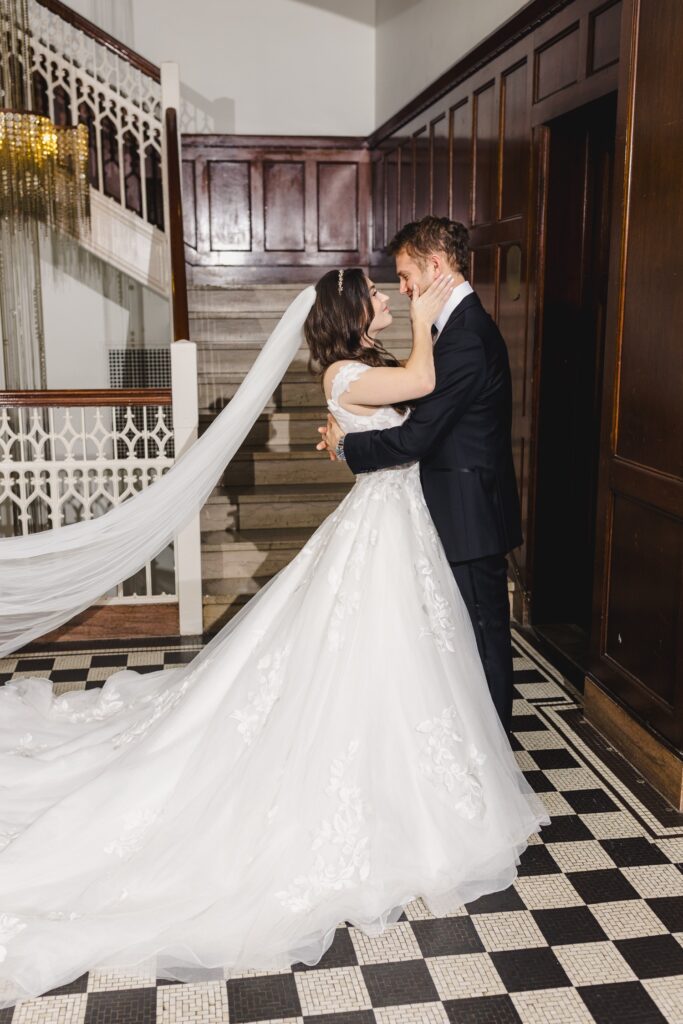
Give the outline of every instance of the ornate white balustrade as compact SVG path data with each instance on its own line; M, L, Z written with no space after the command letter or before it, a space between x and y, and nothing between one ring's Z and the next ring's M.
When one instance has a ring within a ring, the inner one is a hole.
M98 516L147 487L174 463L174 437L170 404L110 404L117 399L116 392L109 392L108 404L80 406L10 405L0 407L0 535L8 536L33 533ZM106 603L175 602L178 596L172 544L130 579L124 581L106 597Z
M36 107L58 124L86 124L90 137L89 178L94 188L160 229L164 228L162 189L162 110L161 87L157 69L149 68L149 74L35 0L29 0L29 16L32 33L32 68Z

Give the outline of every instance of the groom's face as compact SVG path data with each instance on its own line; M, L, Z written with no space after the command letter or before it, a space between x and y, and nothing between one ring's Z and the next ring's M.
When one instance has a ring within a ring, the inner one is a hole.
M396 266L396 272L400 282L400 294L406 294L411 300L415 283L419 288L420 294L424 293L434 279L438 271L437 260L427 259L419 263L403 249L395 256Z

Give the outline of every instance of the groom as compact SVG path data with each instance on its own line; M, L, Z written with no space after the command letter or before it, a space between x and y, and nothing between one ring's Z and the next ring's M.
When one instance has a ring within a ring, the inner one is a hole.
M432 328L436 379L434 392L415 401L412 415L399 427L344 435L331 415L318 448L347 461L354 475L418 460L425 499L471 619L491 695L505 730L510 733L512 701L512 664L506 554L522 542L519 500L511 447L511 377L505 341L466 278L469 260L468 230L461 223L429 216L404 226L389 244L388 252L395 257L401 292L411 297L415 284L423 294L438 273L452 274L457 285Z

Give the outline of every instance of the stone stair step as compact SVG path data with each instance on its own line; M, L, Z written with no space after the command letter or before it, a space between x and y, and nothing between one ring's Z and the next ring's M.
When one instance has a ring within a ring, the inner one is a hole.
M203 580L270 577L290 562L301 549L313 532L311 528L274 529L269 530L235 531L207 531L201 537Z
M281 313L301 291L303 286L299 283L287 284L262 285L231 287L188 287L188 303L191 313L198 311L211 313L261 311L269 310Z
M247 438L246 444L276 445L287 444L304 444L314 447L319 439L317 428L325 423L326 408L302 407L289 406L286 410L269 412L260 417Z
M265 338L258 342L229 342L223 345L214 342L197 344L197 356L198 372L205 377L216 374L229 373L244 375L251 367L262 348ZM300 348L294 356L288 372L296 372L310 376L307 369L309 356L308 348Z
M202 507L200 523L202 531L225 530L243 530L291 527L317 527L338 505L353 483L352 478L348 484L333 483L327 484L317 484L261 485L257 487L217 488Z
M229 316L221 317L190 317L190 339L200 345L262 344L270 336L280 319L280 315L269 317L256 316L246 317ZM410 339L410 322L407 316L395 316L392 323L382 333L382 343L391 350L393 344L400 344Z
M334 482L351 484L353 480L351 472L345 462L332 462L323 453L316 451L312 445L248 450L241 449L231 461L224 474L222 482L227 488L245 485L259 486L298 483L302 484L311 483L324 485Z
M317 428L325 422L326 408L288 406L286 410L278 410L273 406L258 418L246 439L245 444L251 447L279 447L295 444L299 445L314 446L318 439ZM216 412L204 409L200 411L199 424L199 432L202 433L215 418Z
M282 380L264 407L265 411L283 410L290 406L298 407L323 408L325 402L319 381L310 376L298 376L290 375ZM212 376L203 373L199 378L198 393L199 407L201 411L217 413L226 405L235 394L243 379L243 375L218 373Z
M205 633L216 633L235 615L242 610L252 594L205 594L202 599L202 626ZM204 589L208 586L205 582Z
M191 316L195 314L218 314L226 312L236 312L240 314L251 312L259 313L271 311L280 315L302 289L301 283L262 285L232 287L192 287L188 289L188 303ZM377 283L380 290L390 296L391 305L397 310L408 303L399 294L399 282L393 281L386 283Z

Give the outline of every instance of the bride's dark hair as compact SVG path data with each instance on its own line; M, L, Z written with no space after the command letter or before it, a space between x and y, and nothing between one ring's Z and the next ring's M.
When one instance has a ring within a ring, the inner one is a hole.
M339 288L340 273L336 270L329 271L316 283L316 299L304 323L304 333L310 352L308 367L311 373L322 378L326 369L335 362L341 360L356 360L373 367L397 367L402 364L374 337L371 346L364 346L361 341L367 337L374 315L370 293L364 271L359 268L344 269L341 292ZM395 405L396 410L404 412L408 405Z

